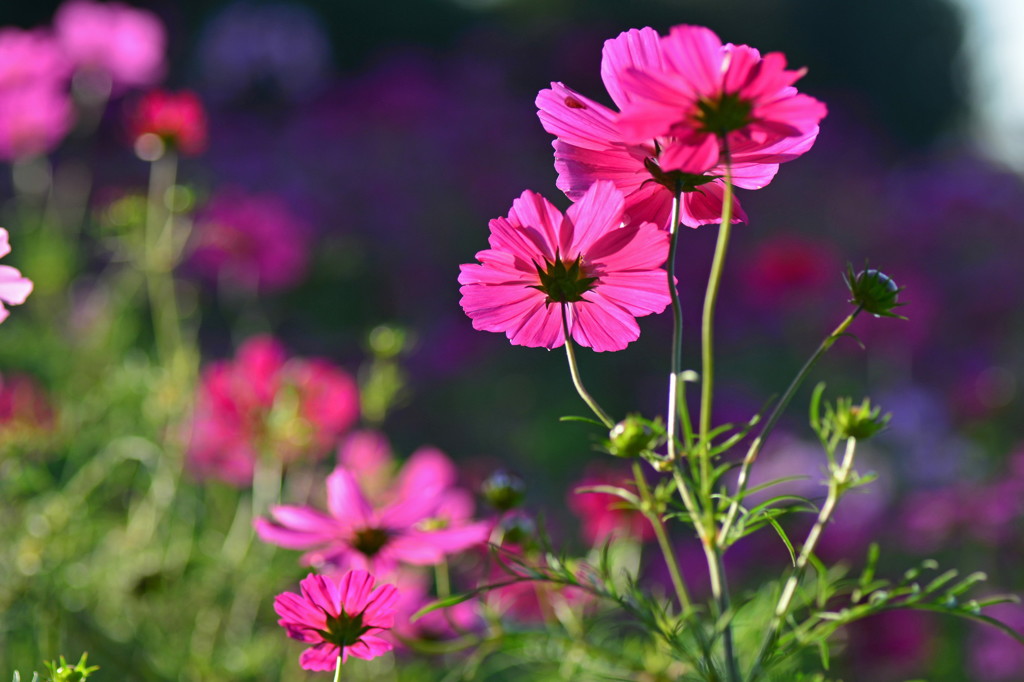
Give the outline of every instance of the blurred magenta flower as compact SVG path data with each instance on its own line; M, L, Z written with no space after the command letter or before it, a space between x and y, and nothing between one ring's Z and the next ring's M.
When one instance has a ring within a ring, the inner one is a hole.
M45 390L31 375L16 373L0 374L0 443L7 444L14 441L26 441L52 433L56 421L53 408Z
M480 264L462 264L460 278L461 305L477 330L504 332L513 344L534 347L557 348L565 342L561 317L565 316L573 340L596 351L620 350L640 336L635 317L663 311L670 301L666 273L661 269L668 253L668 235L650 223L633 223L623 226L624 195L609 181L596 182L564 215L542 196L528 190L515 200L507 218L490 220L490 249L475 254Z
M72 67L60 46L49 32L41 29L25 30L14 27L2 27L0 31L0 91L29 86L38 86L44 83L54 84L57 88L65 86Z
M393 585L375 585L375 578L365 571L355 570L347 573L337 582L327 576L310 574L300 582L301 594L286 592L275 597L274 608L280 618L277 623L285 628L289 637L313 645L300 655L300 665L304 670L325 671L335 670L339 657L344 664L349 656L369 660L392 650L392 644L378 635L393 627L398 591Z
M205 151L207 144L207 122L206 115L202 102L196 93L186 90L175 92L160 90L152 90L143 95L129 114L128 126L131 138L135 141L148 134L157 136L166 147L177 151L185 156L193 156Z
M973 629L969 642L969 668L972 680L979 682L1016 682L1024 669L1024 647L1008 635L983 624L979 624ZM1020 632L1024 632L1024 608L1020 604L1003 603L984 608L984 615L997 619Z
M488 523L472 521L472 499L463 491L453 486L456 472L453 464L444 454L433 448L421 448L411 456L389 488L375 500L369 499L355 472L341 465L327 477L327 513L308 507L280 505L270 509L273 520L257 519L254 525L261 540L291 549L309 550L302 559L306 564L331 566L336 569L364 568L380 575L391 575L400 564L435 565L450 555L478 545L486 540L489 530Z
M48 153L58 146L72 127L74 120L74 111L71 99L66 92L55 87L51 83L41 82L37 85L28 85L21 87L0 89L0 159L8 162L21 160Z
M742 271L743 284L748 298L753 305L774 309L780 306L791 306L806 302L820 295L820 291L831 281L838 281L842 268L842 263L831 244L791 233L775 235L757 246Z
M90 81L97 78L109 79L109 87L115 95L127 88L150 86L158 82L163 76L166 68L165 64L166 36L164 26L154 13L117 2L101 3L88 0L69 0L58 9L54 17L54 28L58 39L67 56L72 60L77 71L86 75Z
M644 542L654 537L653 528L640 512L626 508L623 500L615 495L601 492L577 492L582 488L611 485L631 489L635 487L628 476L605 470L591 472L571 488L567 500L569 508L581 520L584 539L593 546L615 537L632 538L639 542Z
M190 266L201 275L225 285L253 291L270 291L283 289L297 284L306 274L309 259L310 227L289 206L283 198L270 194L249 194L237 189L228 189L213 197L198 217L192 235Z
M235 360L214 363L203 371L193 422L188 458L190 469L201 478L216 478L238 486L250 485L256 460L263 456L273 456L286 462L301 458L322 456L334 446L340 436L354 424L360 412L356 382L347 373L324 360L288 358L282 345L270 337L259 336L248 339L239 350Z
M19 305L23 303L32 291L33 287L32 281L22 276L19 270L13 267L5 265L0 265L0 322L4 321L9 315L9 311L4 306L4 302L8 305ZM0 259L11 252L7 230L0 227Z
M809 149L827 109L820 101L797 92L792 84L804 75L805 70L787 70L785 57L780 53L762 54L747 45L724 45L715 33L703 26L679 25L658 40L661 65L649 58L634 66L633 50L655 51L651 38L637 33L629 48L617 52L621 62L620 98L629 92L617 124L623 143L638 144L659 140L658 164L663 171L703 174L733 157L755 158L760 154L762 163L775 164L795 158Z

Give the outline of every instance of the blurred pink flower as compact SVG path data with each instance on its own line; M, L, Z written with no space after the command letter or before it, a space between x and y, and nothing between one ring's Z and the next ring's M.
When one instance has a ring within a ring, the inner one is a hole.
M0 264L0 322L4 321L9 315L9 311L4 307L4 303L11 305L19 305L23 303L32 291L33 287L32 281L22 276L18 270L10 266ZM0 227L0 259L12 252L9 244L8 233L6 229Z
M43 29L24 30L14 27L2 27L0 31L0 91L29 86L38 86L44 83L52 84L56 87L63 87L72 68L63 51L51 34Z
M365 571L355 570L347 573L337 582L327 576L310 574L300 582L301 594L286 592L275 597L274 609L281 618L277 623L286 629L289 637L313 645L300 655L300 664L303 669L319 671L335 671L339 656L344 664L349 656L369 660L392 650L392 644L378 635L393 626L398 592L393 585L375 585L375 578Z
M605 485L610 485L635 490L635 486L627 475L616 475L609 471L592 472L572 487L568 496L568 506L581 521L583 536L588 543L595 545L615 537L629 537L641 542L654 538L653 528L640 512L626 508L623 499L609 493L595 492L578 492L579 489Z
M624 195L609 181L598 181L563 215L542 196L527 190L514 202L508 217L490 220L490 249L475 254L480 264L462 264L460 278L461 305L477 330L504 332L513 344L534 347L556 348L564 344L562 315L566 315L569 332L575 341L596 351L620 350L640 336L635 317L662 312L669 302L667 275L661 268L668 254L668 235L650 223L623 224Z
M30 375L14 373L0 375L0 447L14 442L31 443L38 439L46 437L54 431L56 420L53 407L43 387Z
M297 284L306 274L309 257L309 226L293 212L283 199L270 194L254 195L233 189L217 194L203 210L195 225L189 262L200 274L223 283L250 290L279 290Z
M400 586L400 595L396 607L396 619L393 632L400 637L434 640L449 638L455 635L458 630L466 631L471 630L480 624L480 617L477 612L479 604L477 599L470 599L446 608L433 610L415 621L411 621L411 616L437 598L430 592L430 584L433 579L429 572L411 567L402 567L396 573L392 581ZM400 647L401 641L396 639L395 645Z
M74 62L76 69L89 75L109 78L112 91L117 94L127 88L153 85L163 77L165 69L166 36L164 26L154 13L117 2L101 3L88 0L69 0L58 9L54 17L54 28L58 39L68 57Z
M747 45L724 45L715 33L705 27L682 25L675 27L653 47L652 39L637 32L633 46L660 51L660 65L650 58L634 65L630 50L618 51L623 58L619 87L620 96L628 92L628 101L623 102L618 124L621 141L634 145L660 140L658 162L662 171L703 174L725 162L729 156L752 160L761 155L761 163L775 164L796 158L810 147L827 108L814 98L798 93L792 84L804 75L804 70L787 70L785 57L780 53L762 54Z
M327 478L327 513L308 507L280 505L270 509L273 520L257 519L254 525L261 540L291 549L309 550L302 559L306 564L331 566L335 569L364 568L380 575L390 575L400 564L435 565L447 556L485 542L489 531L488 523L472 521L472 498L454 485L455 467L444 454L434 448L421 448L412 455L387 491L377 500L370 500L353 471L339 465Z
M814 240L795 234L775 235L759 245L743 270L743 280L748 298L755 305L772 308L806 301L820 295L820 290L832 281L839 282L842 264L834 249L826 242Z
M143 95L129 114L129 132L134 141L146 134L157 135L166 146L186 156L193 156L205 151L207 144L207 124L206 115L202 102L196 93L186 90L175 92L160 90L152 90Z
M56 148L70 130L74 121L74 112L71 100L66 92L45 81L38 84L0 90L0 160L15 161L47 153Z
M249 339L239 350L235 360L214 363L203 372L193 423L188 459L191 470L202 478L214 477L239 486L250 485L256 459L269 453L287 462L302 457L320 457L333 447L340 435L353 425L360 414L356 382L344 371L323 360L311 359L287 359L284 348L271 337L260 336Z

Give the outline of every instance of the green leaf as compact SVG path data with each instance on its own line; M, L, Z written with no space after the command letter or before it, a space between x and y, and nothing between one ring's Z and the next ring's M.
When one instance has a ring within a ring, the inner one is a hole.
M593 424L598 426L604 428L604 424L591 418L573 415L559 417L559 422L583 422Z
M796 566L796 559L794 547L779 523L773 519L769 519L769 522L775 530L786 546L790 555L792 564ZM828 668L827 663L824 668Z

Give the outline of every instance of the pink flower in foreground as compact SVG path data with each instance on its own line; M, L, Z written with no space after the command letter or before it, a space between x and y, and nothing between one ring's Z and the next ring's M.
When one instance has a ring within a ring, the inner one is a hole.
M327 477L327 513L308 507L280 505L269 509L273 520L257 519L254 526L263 541L291 549L309 550L303 557L304 563L338 569L361 568L382 575L390 575L400 564L435 565L445 557L485 542L489 531L488 523L472 521L472 499L463 491L453 487L456 473L454 466L444 454L434 448L421 448L411 456L381 501L370 501L354 473L341 465Z
M701 173L670 172L659 165L659 153L674 142L670 139L655 137L634 143L623 143L618 126L619 114L557 82L540 92L535 103L544 129L558 138L554 142L558 186L575 202L596 180L610 180L625 193L628 221L648 221L667 228L670 217L672 197L677 186L682 192L680 222L691 227L720 222L723 202L725 165L717 164ZM602 54L601 76L616 106L622 109L633 100L626 75L632 71L660 70L664 65L661 38L652 28L630 30L606 42ZM768 150L746 149L732 152L730 173L733 184L744 189L758 189L767 185L777 172L779 162L803 154L813 143L818 132L816 128L800 138L787 138ZM735 199L733 222L745 222L747 217Z
M0 265L0 322L4 321L10 314L2 304L17 305L24 303L33 288L33 282L23 277L18 269L5 265ZM0 259L11 252L7 229L0 228Z
M59 8L54 17L54 26L59 42L78 69L92 75L97 74L108 78L115 93L125 88L152 85L162 77L165 69L164 59L166 36L163 25L157 16L150 11L134 8L118 2L101 3L88 0L70 0Z
M565 343L562 320L564 314L571 337L577 342L598 351L620 350L640 336L635 317L661 312L670 303L666 274L661 268L668 254L668 235L654 224L633 222L623 227L624 196L611 182L597 182L563 215L543 197L527 190L513 204L508 217L491 220L490 249L475 254L480 264L462 264L460 278L461 305L477 330L504 332L513 344L534 347L557 348Z
M827 108L818 100L797 92L792 84L805 74L805 70L787 70L785 57L780 53L762 54L747 45L723 45L717 34L704 27L683 25L674 27L668 35L659 39L660 67L650 61L625 68L621 76L622 91L629 93L617 122L622 141L630 145L661 141L658 163L660 170L702 174L726 161L726 156L756 158L760 154L764 163L776 163L794 158L808 149ZM799 142L796 149L786 148L787 140ZM644 49L652 50L647 41L642 41Z
M378 635L393 626L398 591L393 585L380 585L375 588L375 577L364 571L357 570L346 573L337 583L327 576L311 574L300 582L301 594L286 592L275 597L274 609L281 618L277 623L286 629L289 637L313 645L301 654L299 661L302 669L318 671L335 671L339 657L344 664L349 656L369 660L392 650L392 644Z
M239 350L235 360L214 363L204 370L198 395L188 459L191 470L200 477L215 477L237 486L250 485L257 457L270 454L287 462L303 457L320 457L333 447L341 435L354 424L360 412L356 382L347 373L321 359L287 359L284 348L271 337L260 336L248 340Z
M251 195L235 189L219 193L208 203L197 220L192 236L192 253L188 262L200 273L225 285L256 291L278 290L297 284L305 275L309 258L309 226L295 214L283 199L273 195Z
M155 135L168 147L186 156L196 155L205 150L207 143L207 122L204 108L197 94L191 91L172 92L160 90L154 90L145 94L130 114L129 127L132 139L137 141L142 136L148 134Z

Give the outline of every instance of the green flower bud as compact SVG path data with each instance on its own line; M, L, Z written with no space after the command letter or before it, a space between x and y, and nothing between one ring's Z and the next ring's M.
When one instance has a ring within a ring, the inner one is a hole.
M508 511L521 505L525 496L525 485L523 480L518 476L507 471L499 470L486 479L481 486L481 494L488 504L500 512Z
M885 316L906 319L892 312L894 308L904 304L898 302L898 293L903 290L889 277L876 269L866 269L855 275L852 266L848 265L845 279L852 297L849 302L860 306L864 310L877 316Z
M500 540L499 544L508 544L517 545L524 548L532 547L536 539L537 528L535 522L529 517L519 512L504 516L499 523Z
M652 421L644 419L638 415L630 415L625 419L614 426L609 433L609 439L605 444L608 451L614 456L626 458L635 458L651 450L659 444L664 436L664 429L659 420Z
M882 415L879 406L872 406L869 398L865 398L859 405L853 405L851 398L842 398L837 399L834 409L830 404L826 409L826 421L831 432L839 434L843 438L853 438L859 440L863 440L872 436L886 427L891 417L890 413Z
M70 666L62 655L59 662L46 662L45 666L49 674L48 682L80 682L87 679L93 672L100 668L96 666L87 667L87 653L83 653L78 663L74 666Z

